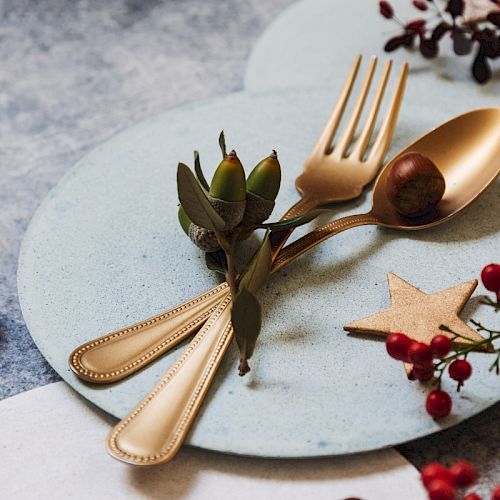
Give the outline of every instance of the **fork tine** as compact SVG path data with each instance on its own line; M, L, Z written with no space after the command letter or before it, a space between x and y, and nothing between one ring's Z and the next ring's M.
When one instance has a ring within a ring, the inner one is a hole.
M373 57L370 64L368 71L365 77L359 97L354 110L351 115L350 119L348 123L334 146L333 154L337 159L341 159L345 154L354 135L370 86L377 63L377 57Z
M353 86L361 62L362 56L358 55L355 60L343 88L340 96L317 142L312 151L311 156L318 153L323 155L329 152L332 140L337 130L341 118L343 114Z
M380 106L385 90L388 79L392 66L392 61L390 58L385 64L383 72L376 94L375 98L368 116L362 131L354 146L350 156L361 160L365 152L372 134Z
M405 63L401 70L397 86L394 92L392 100L381 127L368 158L369 162L374 160L377 164L382 161L386 153L392 138L401 105L405 90L409 67L407 63Z

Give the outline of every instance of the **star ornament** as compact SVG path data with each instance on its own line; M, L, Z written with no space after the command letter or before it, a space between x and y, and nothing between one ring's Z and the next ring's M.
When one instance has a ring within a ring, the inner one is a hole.
M471 344L466 338L473 342L484 340L482 336L460 319L459 315L478 284L477 280L472 280L432 294L426 294L394 274L388 273L388 284L390 292L391 305L388 309L365 318L352 322L343 328L349 332L387 336L391 333L400 332L417 341L429 344L435 335L440 334L453 338L453 334L439 330L440 325L444 325L461 336L454 340L454 344L461 346ZM492 346L483 346L483 350L489 350Z

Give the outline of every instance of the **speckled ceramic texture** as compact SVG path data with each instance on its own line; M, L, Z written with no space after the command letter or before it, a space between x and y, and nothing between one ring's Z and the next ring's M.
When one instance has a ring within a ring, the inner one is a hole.
M410 51L400 49L389 54L382 50L387 40L399 32L397 24L382 17L378 11L378 1L328 0L303 0L292 5L268 27L255 46L247 66L245 85L247 89L256 91L285 88L297 88L329 86L347 72L351 65L355 54L360 53L367 57L375 54L384 60L390 57L399 64L406 60L410 65L410 78L406 97L410 102L424 106L455 109L457 113L473 107L500 105L500 66L497 61L492 61L493 77L487 85L477 85L469 72L474 54L459 57L453 54L451 38L444 37L440 44L440 56L431 60L422 57L418 50ZM399 18L404 21L429 14L417 11L408 0L396 0L392 3Z
M261 296L265 313L262 333L252 363L252 372L244 378L237 377L237 350L231 346L187 442L208 449L260 456L295 457L344 454L384 447L436 432L477 413L500 399L500 381L486 371L492 358L483 354L473 354L475 374L460 393L454 395L454 414L437 424L424 413L426 388L407 382L402 367L387 356L383 343L347 335L342 325L390 305L385 273L394 272L428 293L477 277L481 264L494 260L498 252L500 220L492 215L499 209L500 185L498 181L478 202L448 224L424 232L408 234L369 227L357 228L336 237L273 276ZM175 174L177 161L190 162L195 147L209 176L221 158L217 143L218 132L224 127L229 147L235 147L248 170L274 147L278 150L285 178L277 202L276 215L298 199L293 183L337 96L332 92L296 91L258 95L236 94L175 109L123 132L86 156L52 191L37 212L27 232L21 251L18 278L21 305L29 330L43 354L64 379L88 399L119 418L125 415L176 359L183 346L120 385L98 387L81 383L69 370L66 359L73 348L84 341L162 311L216 284L216 278L204 268L203 256L189 241L177 224ZM437 110L404 106L392 152L450 116ZM491 323L495 314L476 300L472 300L463 314ZM371 198L367 195L338 211L345 214L367 209ZM445 387L453 392L453 384L445 381Z

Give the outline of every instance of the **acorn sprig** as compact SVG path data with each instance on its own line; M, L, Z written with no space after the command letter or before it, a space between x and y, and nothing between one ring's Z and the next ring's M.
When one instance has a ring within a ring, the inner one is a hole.
M246 178L243 166L235 150L227 152L224 132L219 137L222 158L209 185L202 170L199 153L194 151L194 173L186 164L178 163L177 184L180 204L178 214L179 222L183 230L197 247L204 251L206 264L208 268L224 275L229 286L233 300L231 314L235 337L240 353L239 374L243 375L249 371L248 359L252 356L261 327L261 307L257 297L258 290L265 284L271 271L272 251L268 235L269 230L290 229L306 223L319 214L319 209L289 220L270 223L266 221L273 211L281 180L281 169L276 150L259 162ZM264 228L268 230L259 248L241 272L237 273L235 265L238 242L245 239L258 228Z

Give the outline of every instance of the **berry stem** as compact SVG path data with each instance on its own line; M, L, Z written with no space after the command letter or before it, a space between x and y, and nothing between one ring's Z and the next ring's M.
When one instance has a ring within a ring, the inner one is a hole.
M498 302L493 301L489 296L486 296L479 302L485 305L488 305L494 308L496 312L500 311L500 303Z
M445 22L446 21L441 10L437 4L435 0L431 0L433 1L431 2L435 9L437 13L441 20Z
M462 357L465 359L468 353L482 346L489 344L498 339L500 339L500 331L488 329L478 322L471 320L472 323L477 327L478 331L484 331L489 333L488 337L480 341L474 342L467 346L463 347L458 347L455 349L455 353L444 358L435 364L435 369L438 373L436 380L437 387L440 387L443 374L453 361ZM495 371L497 375L500 374L500 348L496 348L493 352L496 353L496 358L490 367L488 371ZM453 331L448 327L441 324L440 329L454 335L452 341L458 338L469 339ZM459 383L456 390L459 391L463 383Z

